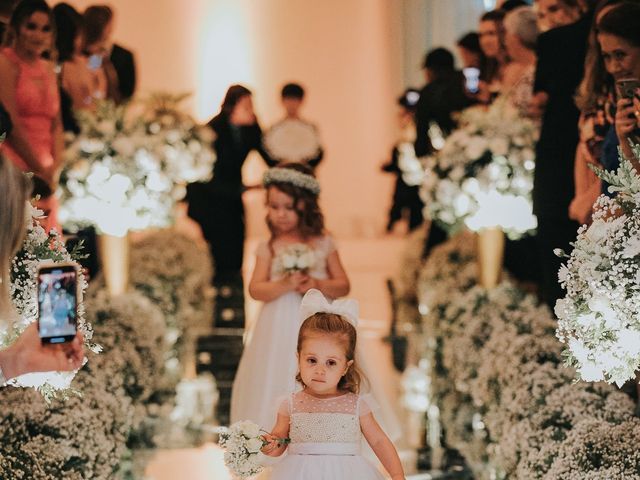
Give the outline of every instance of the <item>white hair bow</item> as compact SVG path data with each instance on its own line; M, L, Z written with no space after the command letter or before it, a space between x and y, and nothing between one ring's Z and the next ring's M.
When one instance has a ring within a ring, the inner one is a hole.
M313 315L320 312L336 314L342 317L355 327L358 325L359 309L359 305L357 301L353 299L348 299L336 300L332 302L328 301L324 295L318 289L311 289L303 296L300 311L301 322Z

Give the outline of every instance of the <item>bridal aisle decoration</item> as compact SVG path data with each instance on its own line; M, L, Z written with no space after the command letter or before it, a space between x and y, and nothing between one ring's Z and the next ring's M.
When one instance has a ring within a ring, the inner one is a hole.
M588 381L606 381L621 386L627 381L636 377L636 373L640 368L640 300L640 178L629 161L623 159L617 172L598 172L601 177L611 185L610 190L618 195L613 198L602 196L596 202L592 225L580 227L573 249L559 273L559 279L568 294L556 303L555 311L559 319L558 336L567 346L567 363L575 367L581 379ZM635 146L636 154L640 153L640 146Z
M421 268L418 286L421 320L411 327L421 333L422 356L430 364L429 415L435 409L444 429L445 446L461 452L477 478L568 479L640 479L640 453L635 446L640 440L640 419L634 416L634 404L630 397L605 383L574 383L575 371L563 365L562 345L555 336L556 322L548 309L507 279L492 290L477 286L476 244L472 235L462 234L435 248Z
M112 102L106 101L100 104L95 112L80 114L79 121L81 131L79 135L69 138L65 152L65 166L60 179L61 198L60 221L71 230L95 225L98 232L122 237L127 231L172 225L175 203L183 199L186 193L186 183L209 180L216 157L210 146L214 136L210 129L197 126L191 118L179 111L178 104L182 98L158 94L150 99L142 112L136 111L136 107L117 106Z
M504 102L497 102L488 110L476 107L465 110L460 119L460 127L446 138L443 148L433 155L424 159L425 175L421 192L425 205L426 216L436 222L452 235L465 227L474 231L492 227L500 227L511 239L517 239L536 228L537 223L532 211L531 195L535 162L534 148L539 130L534 122L521 117L518 111Z
M64 403L54 398L49 406L33 389L0 388L0 478L17 478L45 480L72 479L143 479L144 463L139 462L138 448L148 451L167 438L161 419L171 418L174 409L175 385L184 367L179 347L181 335L188 329L201 328L208 324L213 307L212 298L205 287L211 283L211 263L206 249L201 249L175 232L163 231L149 237L135 249L132 258L132 291L120 296L108 295L101 280L92 282L85 299L86 319L94 328L94 340L102 345L104 351L99 355L88 353L89 361L77 374L70 387L82 392L82 397L72 396Z

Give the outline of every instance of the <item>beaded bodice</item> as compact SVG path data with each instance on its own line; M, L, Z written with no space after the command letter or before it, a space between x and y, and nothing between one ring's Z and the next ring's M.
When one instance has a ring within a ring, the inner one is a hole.
M301 391L291 396L289 401L290 423L290 436L292 444L301 443L348 443L359 444L361 440L360 419L360 397L352 392L334 398L320 399Z

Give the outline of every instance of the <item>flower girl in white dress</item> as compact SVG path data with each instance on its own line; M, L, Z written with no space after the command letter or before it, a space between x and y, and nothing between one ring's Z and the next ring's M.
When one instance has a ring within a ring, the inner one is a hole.
M271 433L264 437L267 442L262 451L269 456L281 456L288 447L286 458L274 466L270 478L274 480L378 480L383 478L380 472L360 454L362 434L393 480L404 480L404 474L396 449L375 420L366 399L359 395L360 376L355 361L357 333L358 304L353 300L339 300L330 304L318 290L310 290L302 300L301 315L305 319L300 328L297 344L299 374L295 378L304 386L301 391L291 394L283 400L278 411L277 421ZM282 444L281 438L290 438L290 444Z
M267 223L272 234L271 239L258 246L255 269L249 285L249 292L253 298L265 302L243 354L233 385L230 421L251 420L266 429L274 424L278 398L295 390L295 353L299 324L299 311L302 294L315 287L329 297L336 298L347 294L350 288L348 279L332 240L325 232L323 216L318 205L319 184L308 167L298 164L291 164L271 169L266 173L263 182L267 192Z

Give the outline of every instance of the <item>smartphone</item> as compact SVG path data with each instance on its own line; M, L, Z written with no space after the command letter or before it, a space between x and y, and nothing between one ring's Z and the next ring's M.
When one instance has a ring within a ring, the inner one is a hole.
M478 93L479 89L479 82L480 70L475 67L467 67L463 69L463 74L465 78L465 87L468 92L472 94Z
M72 263L65 263L53 264L47 263L40 266L37 271L38 315L38 325L39 335L42 343L54 344L68 342L75 338L77 330L78 302L79 297L78 282L79 265Z
M88 61L88 66L90 70L95 70L99 69L102 65L103 59L101 55L95 54L93 54L89 56Z
M633 78L629 78L627 79L621 79L616 81L616 86L619 97L623 98L627 98L632 100L636 94L636 90L640 88L640 80Z

